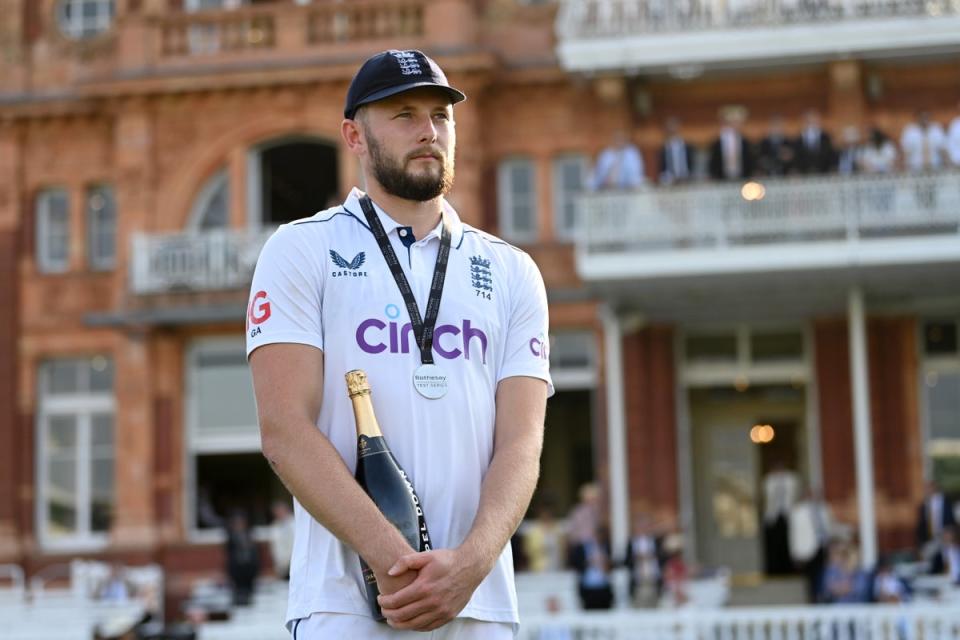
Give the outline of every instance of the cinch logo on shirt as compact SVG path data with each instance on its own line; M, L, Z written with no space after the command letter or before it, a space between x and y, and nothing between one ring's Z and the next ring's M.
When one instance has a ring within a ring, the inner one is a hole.
M401 325L396 321L400 315L400 307L390 303L385 309L388 322L375 318L366 319L360 323L355 333L357 345L366 353L375 354L386 352L393 354L409 354L412 348L416 350L416 341L413 335L412 325L408 322ZM450 360L462 357L470 361L471 349L479 349L482 363L486 365L486 357L488 338L484 331L473 326L471 320L465 318L460 326L445 324L436 326L434 332L433 350L441 357ZM448 335L461 338L452 349L448 349L451 343L449 339L442 339Z
M541 333L538 337L530 339L529 347L532 354L536 357L544 361L549 360L549 340L545 338L544 334Z

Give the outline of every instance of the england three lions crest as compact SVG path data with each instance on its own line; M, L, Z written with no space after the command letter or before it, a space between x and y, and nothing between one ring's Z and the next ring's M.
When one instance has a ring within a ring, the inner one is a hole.
M490 267L490 260L479 256L470 256L470 274L472 287L474 288L478 297L482 297L486 299L492 299L493 287L493 282L492 273Z

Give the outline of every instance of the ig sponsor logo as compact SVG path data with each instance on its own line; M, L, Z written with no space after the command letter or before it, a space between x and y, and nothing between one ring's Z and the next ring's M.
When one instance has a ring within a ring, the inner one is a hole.
M271 317L271 306L269 301L267 301L268 296L266 292L262 290L255 294L249 306L247 315L248 327L251 338L261 333L260 325Z
M384 310L387 321L377 318L370 318L362 321L358 326L355 333L356 342L362 351L369 354L389 353L394 354L407 354L417 349L416 341L413 335L412 325L408 322L401 324L398 320L400 316L400 308L394 304L388 304ZM488 337L484 331L473 326L472 320L464 319L459 325L443 324L435 326L433 342L433 349L442 358L452 360L462 357L467 360L479 356L482 363L486 364Z
M529 342L529 348L534 357L545 361L549 360L549 340L542 332L538 337L532 338Z

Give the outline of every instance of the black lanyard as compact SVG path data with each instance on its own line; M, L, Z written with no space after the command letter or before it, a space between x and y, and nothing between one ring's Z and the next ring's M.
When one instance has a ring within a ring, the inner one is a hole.
M369 197L365 195L359 201L365 216L402 296L410 318L413 332L421 353L421 364L433 364L432 344L445 278L451 244L451 233L445 212L441 213L442 228L440 245L432 279L424 320L421 316L414 295L397 257Z

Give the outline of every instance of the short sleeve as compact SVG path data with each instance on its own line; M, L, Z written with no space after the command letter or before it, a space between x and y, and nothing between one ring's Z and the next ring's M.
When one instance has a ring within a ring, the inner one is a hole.
M324 346L322 316L323 271L318 268L312 252L296 226L284 225L268 240L259 256L253 278L247 307L246 326L247 357L259 346L276 343L292 343L310 345L322 350Z
M514 283L511 289L512 298L510 314L507 325L504 355L497 377L498 382L508 377L523 376L538 378L548 382L548 395L553 395L554 389L549 372L549 322L547 301L545 287L539 270L528 254L522 254L522 260L514 272Z

